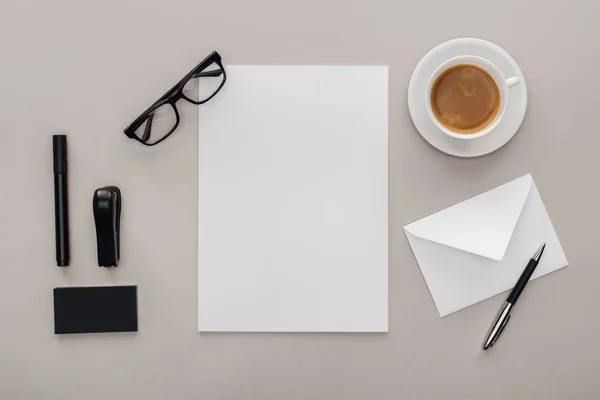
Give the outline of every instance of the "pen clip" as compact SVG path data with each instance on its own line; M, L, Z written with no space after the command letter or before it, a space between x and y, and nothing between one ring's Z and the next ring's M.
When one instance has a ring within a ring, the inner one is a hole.
M510 313L506 318L502 323L502 324L498 330L498 331L492 340L492 341L489 346L493 346L503 331L506 325L510 319Z

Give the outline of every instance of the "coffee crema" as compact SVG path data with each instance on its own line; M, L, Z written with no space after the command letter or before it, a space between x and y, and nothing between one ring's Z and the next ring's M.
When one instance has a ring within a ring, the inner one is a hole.
M460 64L447 69L438 77L432 87L430 98L432 110L435 116L442 125L453 132L461 134L474 134L484 129L496 118L500 105L500 91L494 80L487 71L477 66L469 64Z

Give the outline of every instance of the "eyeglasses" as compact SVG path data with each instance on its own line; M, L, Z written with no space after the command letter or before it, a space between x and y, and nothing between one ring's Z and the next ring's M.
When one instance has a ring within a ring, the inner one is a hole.
M226 79L226 73L221 61L221 55L214 51L137 118L124 130L126 136L148 146L153 146L165 140L176 130L180 122L180 116L176 104L179 100L183 99L193 104L199 105L208 102L218 93L225 83Z

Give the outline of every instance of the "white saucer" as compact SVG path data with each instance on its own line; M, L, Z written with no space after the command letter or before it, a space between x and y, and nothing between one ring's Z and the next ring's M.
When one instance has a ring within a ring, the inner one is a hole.
M433 49L422 58L413 72L408 89L408 104L411 117L416 128L426 141L439 150L448 154L460 157L476 157L488 154L502 147L514 136L520 127L526 114L527 104L527 90L525 78L521 70L515 61L505 50L494 44L480 39L468 38L462 38L449 41L439 45ZM508 108L504 118L493 131L482 137L470 140L464 140L453 138L445 134L433 123L426 110L426 92L429 79L431 75L437 67L450 58L461 55L473 55L485 58L497 66L505 77L519 76L521 82L513 87L509 88Z

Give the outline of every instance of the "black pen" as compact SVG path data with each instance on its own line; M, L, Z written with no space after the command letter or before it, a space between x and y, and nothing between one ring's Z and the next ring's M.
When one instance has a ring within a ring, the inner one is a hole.
M68 200L68 194L67 175L68 171L67 164L67 139L66 135L53 135L53 159L54 181L55 222L56 248L56 256L57 266L63 267L69 265L70 258L69 237Z
M512 308L516 303L518 299L536 268L544 251L546 245L545 242L530 260L513 289L509 295L506 301L500 310L490 329L483 345L483 349L486 350L493 346L508 322L510 318L510 313Z

